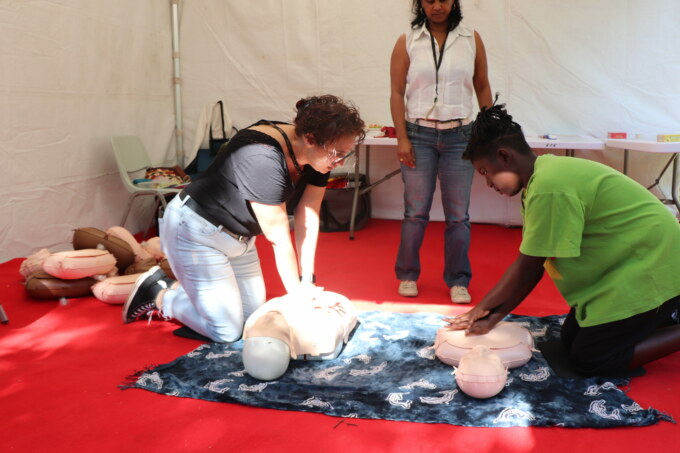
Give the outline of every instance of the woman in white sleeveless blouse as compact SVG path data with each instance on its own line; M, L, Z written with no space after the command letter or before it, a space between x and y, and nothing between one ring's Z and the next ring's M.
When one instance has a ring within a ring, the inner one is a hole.
M462 17L459 0L413 0L413 18L411 30L398 38L391 57L391 91L390 106L398 142L398 153L405 190L404 195L405 210L395 271L399 284L399 295L413 298L419 293L416 284L421 272L419 253L427 225L437 179L439 179L446 225L444 258L445 264L443 277L453 303L468 303L472 301L467 289L471 278L469 257L470 229L468 210L473 172L472 164L460 158L467 145L467 135L473 108L472 99L474 93L480 108L492 106L491 89L488 80L486 54L479 34L461 23Z

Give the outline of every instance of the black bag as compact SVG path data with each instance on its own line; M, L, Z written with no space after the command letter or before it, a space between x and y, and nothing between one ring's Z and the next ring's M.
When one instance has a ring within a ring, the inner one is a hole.
M221 138L215 138L213 135L213 123L214 115L211 115L209 131L209 148L205 149L203 148L199 149L196 156L192 162L186 167L185 171L193 179L208 168L216 156L222 146L229 141L225 128L224 112L223 103L220 99L216 104L219 109L221 125Z
M351 215L353 201L355 190L353 174L337 178L333 178L329 181L329 185L326 190L321 206L320 213L320 231L325 232L330 232L349 231L350 227ZM364 227L370 218L371 213L370 200L368 193L360 194L358 200L355 221L354 230L358 230ZM358 176L360 177L360 189L363 189L367 184L366 178L363 174Z
M224 112L223 103L221 100L217 101L217 106L219 106L220 118L221 124L222 138L217 138L213 137L212 118L211 119L211 126L209 130L209 141L210 155L214 158L219 151L222 145L229 141L225 128Z

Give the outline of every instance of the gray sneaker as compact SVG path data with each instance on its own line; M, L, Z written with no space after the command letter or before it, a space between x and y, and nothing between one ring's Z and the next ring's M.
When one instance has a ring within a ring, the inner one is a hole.
M415 281L405 280L400 282L398 290L399 295L406 297L416 297L418 294L418 290L417 285Z
M467 304L471 303L471 297L467 289L463 286L454 286L450 288L450 295L452 302L462 304Z

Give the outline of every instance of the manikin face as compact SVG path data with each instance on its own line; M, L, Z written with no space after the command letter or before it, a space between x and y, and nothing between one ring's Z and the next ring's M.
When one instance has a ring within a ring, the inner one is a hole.
M429 22L431 23L438 24L446 23L450 14L454 4L454 0L421 0L421 5Z
M316 145L312 153L309 164L316 170L322 173L326 173L339 166L345 162L346 158L352 156L356 141L356 136L349 135L341 138L333 142L322 145Z
M487 185L497 191L499 194L511 197L519 193L523 187L521 177L509 162L508 155L499 151L495 159L491 160L484 158L475 159L472 163L476 171L485 178Z

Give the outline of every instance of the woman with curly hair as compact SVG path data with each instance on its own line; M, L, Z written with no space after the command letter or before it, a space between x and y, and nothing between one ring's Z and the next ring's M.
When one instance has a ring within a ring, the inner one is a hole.
M161 268L154 268L139 278L123 309L123 321L128 323L158 311L163 317L176 319L192 330L217 342L230 342L240 339L245 319L265 302L265 286L254 238L261 234L272 244L277 270L287 292L302 299L311 297L315 291L314 265L319 227L319 211L330 172L352 154L355 146L364 136L364 123L355 107L334 95L301 98L296 104L297 114L293 123L262 120L240 131L222 148L209 168L170 202L160 222L160 241L178 282L168 287ZM288 213L294 213L295 242L291 237Z

